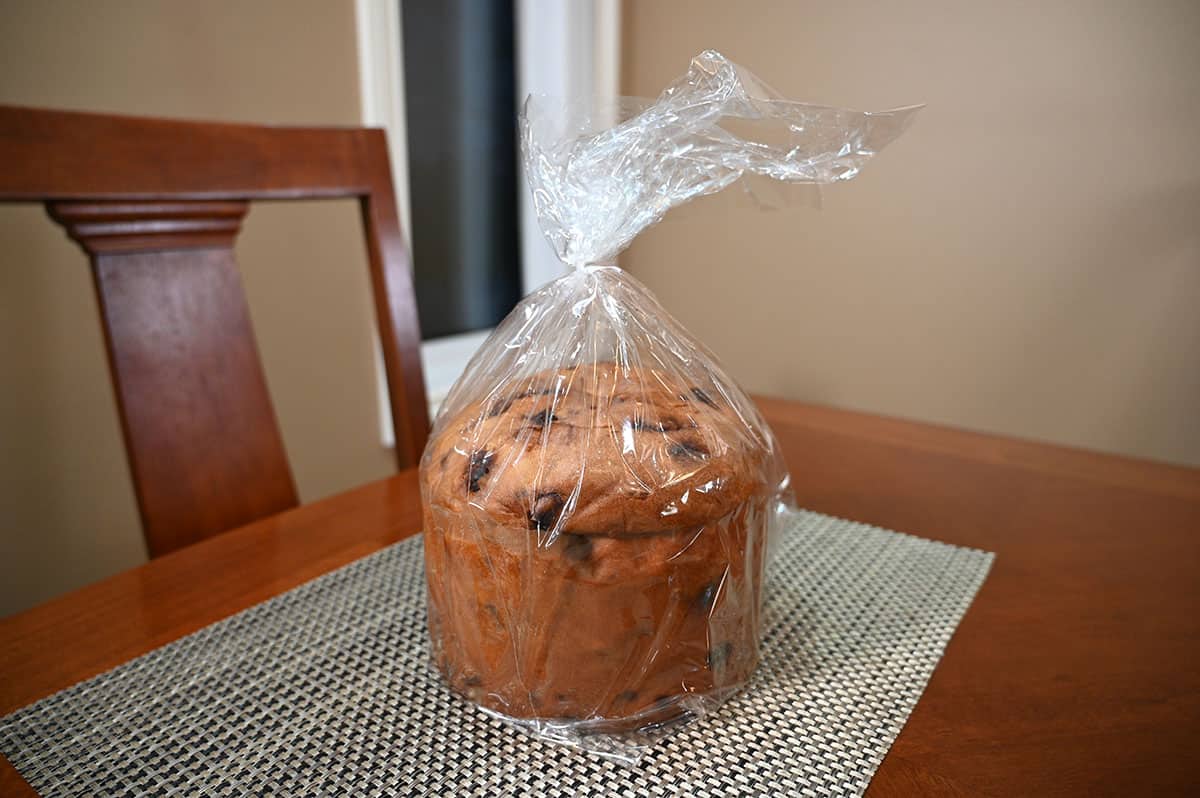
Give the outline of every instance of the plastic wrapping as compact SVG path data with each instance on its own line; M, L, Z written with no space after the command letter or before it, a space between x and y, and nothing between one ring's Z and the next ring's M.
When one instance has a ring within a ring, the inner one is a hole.
M608 262L642 230L679 203L719 190L748 175L800 183L824 183L851 178L869 157L903 130L914 109L871 114L787 102L718 54L706 51L656 102L626 101L628 119L594 133L591 120L558 112L541 116L530 103L522 120L522 144L539 219L556 253L574 269L524 298L477 352L439 411L421 466L430 626L435 661L452 690L539 735L633 762L660 734L712 709L747 682L758 661L760 596L771 523L788 497L788 476L774 438L752 403L704 347L684 330L641 284ZM730 120L749 120L783 141L771 143L730 133ZM681 268L680 280L697 277Z

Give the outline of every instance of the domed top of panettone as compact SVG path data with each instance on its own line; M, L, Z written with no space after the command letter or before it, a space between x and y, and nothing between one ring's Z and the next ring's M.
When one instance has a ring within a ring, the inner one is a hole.
M542 371L526 379L505 384L446 419L441 419L421 463L423 498L441 510L478 516L481 522L545 532L584 534L635 534L699 526L725 516L753 495L771 490L766 464L770 443L737 408L730 390L714 380L696 384L664 371L608 363Z

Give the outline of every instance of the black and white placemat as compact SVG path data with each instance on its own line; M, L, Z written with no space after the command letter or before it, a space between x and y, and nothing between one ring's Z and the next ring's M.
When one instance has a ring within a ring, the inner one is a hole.
M748 688L720 709L659 743L634 767L528 737L449 694L428 663L421 537L406 540L0 719L0 749L30 784L45 796L205 795L210 796L634 796L706 798L733 796L861 796L923 690L956 627L986 575L994 556L804 511L789 517L768 581L762 664Z

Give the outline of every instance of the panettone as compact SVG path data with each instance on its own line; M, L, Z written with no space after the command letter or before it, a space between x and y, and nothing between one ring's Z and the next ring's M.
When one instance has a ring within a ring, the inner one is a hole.
M436 662L453 688L486 707L512 717L592 721L632 727L680 713L689 694L712 694L742 685L756 664L760 588L769 508L777 485L767 484L766 447L716 382L692 384L659 370L601 363L544 372L503 385L440 423L421 463L430 621Z

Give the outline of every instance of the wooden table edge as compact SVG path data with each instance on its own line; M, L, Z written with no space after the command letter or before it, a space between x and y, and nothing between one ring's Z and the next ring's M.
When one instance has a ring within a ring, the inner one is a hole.
M754 400L771 426L792 425L889 445L958 457L977 462L1061 475L1193 500L1200 500L1200 467L1176 464L961 428L953 426L767 396L755 395Z

